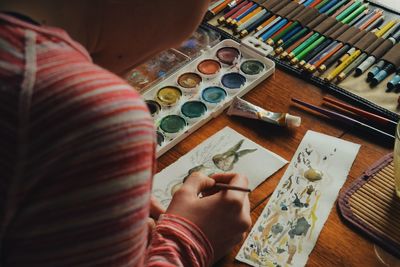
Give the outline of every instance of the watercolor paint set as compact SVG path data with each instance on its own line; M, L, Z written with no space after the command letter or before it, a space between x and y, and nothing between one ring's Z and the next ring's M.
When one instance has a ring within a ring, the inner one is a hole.
M143 95L157 127L157 158L197 129L213 118L219 115L224 109L228 107L234 98L242 96L268 77L274 72L275 68L274 62L249 47L228 39L220 42L216 45L202 51L200 55L175 72L147 90Z
M215 45L220 42L221 37L219 33L213 30L208 29L204 27L199 27L193 34L182 43L179 47L166 50L159 53L147 61L123 74L124 79L141 94L145 92L153 85L159 82L189 62L194 58L200 55L202 50Z

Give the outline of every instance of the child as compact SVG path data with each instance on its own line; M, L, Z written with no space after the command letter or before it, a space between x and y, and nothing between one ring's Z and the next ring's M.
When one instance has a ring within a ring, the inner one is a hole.
M208 266L228 252L241 240L251 223L248 196L243 192L221 191L199 199L199 193L211 189L216 181L243 187L247 187L247 178L238 174L217 174L211 178L199 173L192 174L176 194L165 213L150 201L152 179L155 163L155 132L152 120L145 105L139 95L114 73L120 74L165 49L180 43L196 28L208 6L208 1L163 0L60 0L56 1L36 0L1 0L0 6L0 47L0 259L2 266ZM161 214L149 239L147 219L150 213L156 217Z

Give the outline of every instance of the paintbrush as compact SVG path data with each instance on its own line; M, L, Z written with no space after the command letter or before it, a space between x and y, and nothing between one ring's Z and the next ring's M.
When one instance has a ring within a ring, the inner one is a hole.
M352 112L369 121L372 121L381 125L386 126L394 127L398 126L396 122L384 117L378 115L353 106L347 104L328 97L323 97L323 101L324 100L328 103L334 105L332 106L337 106L344 109Z
M386 138L394 142L395 136L393 135L373 127L369 125L352 118L336 112L320 107L310 104L294 98L292 98L292 101L298 104L306 107L319 113L347 124L351 126L354 126L368 131Z
M215 183L214 188L222 190L233 190L245 192L250 192L252 191L248 188L245 188L236 186L232 186L227 184L221 183Z

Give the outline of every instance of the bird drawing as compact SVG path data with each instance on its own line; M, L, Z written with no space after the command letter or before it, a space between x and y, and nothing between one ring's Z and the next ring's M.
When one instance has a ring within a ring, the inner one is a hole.
M212 160L214 164L219 170L226 171L231 171L233 168L235 163L238 162L239 158L245 155L256 151L258 149L244 149L239 151L239 150L242 145L244 141L244 139L242 139L236 144L225 152L220 154L217 154L212 157Z

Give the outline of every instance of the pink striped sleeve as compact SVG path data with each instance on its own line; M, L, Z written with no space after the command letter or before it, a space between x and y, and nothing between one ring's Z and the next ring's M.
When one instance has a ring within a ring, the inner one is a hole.
M213 257L213 250L208 240L197 226L184 218L174 215L166 214L161 216L154 231L151 244L148 253L148 266L194 266L199 267L204 266L208 266L212 263Z
M9 16L0 14L0 79L2 83L0 93L0 195L0 262L7 266L208 266L212 258L212 249L206 238L197 227L185 219L169 215L163 216L158 223L149 248L147 238L150 194L154 165L155 139L153 122L141 97L121 79L93 64L85 51L60 30L34 26Z

